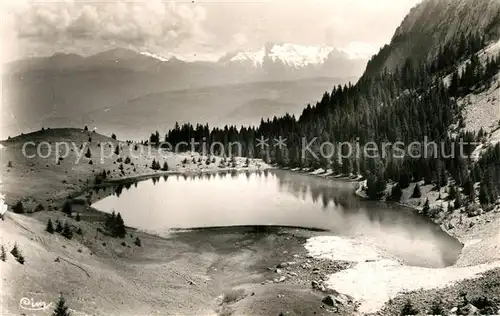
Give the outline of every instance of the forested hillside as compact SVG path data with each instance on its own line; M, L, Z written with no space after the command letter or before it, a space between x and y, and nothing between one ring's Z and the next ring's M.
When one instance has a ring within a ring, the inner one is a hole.
M456 45L461 39L480 34L487 41L498 39L500 32L500 0L481 0L477 1L465 0L426 0L412 9L395 32L390 44L384 46L379 53L373 57L367 67L365 74L372 75L380 73L386 70L393 71L397 69L404 60L410 57L421 62L432 62L440 55L450 60L454 60L452 56L443 55L445 48Z

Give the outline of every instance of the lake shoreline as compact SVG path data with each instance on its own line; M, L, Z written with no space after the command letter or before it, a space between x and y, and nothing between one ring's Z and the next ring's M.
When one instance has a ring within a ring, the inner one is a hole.
M27 261L22 266L10 257L1 270L5 274L3 300L12 312L18 309L19 298L30 292L43 293L43 300L56 299L63 290L69 305L76 310L97 314L109 315L111 311L122 311L122 315L148 314L159 315L158 311L172 310L194 314L209 314L223 306L216 299L234 286L225 287L221 284L233 284L234 280L224 277L224 270L239 266L219 256L235 248L237 262L245 267L244 274L254 268L244 266L252 256L250 251L259 251L260 247L252 247L244 241L253 233L242 231L221 236L210 234L215 240L207 240L208 232L187 232L164 238L128 227L125 239L115 238L99 232L97 228L102 228L105 213L91 208L86 202L98 199L110 193L114 186L121 184L126 185L142 180L176 174L198 174L206 166L192 162L199 155L173 155L166 158L171 171L165 174L160 171L151 172L152 157L141 157L133 161L134 165L124 165L124 170L120 173L117 157L102 164L90 164L88 160L79 165L72 164L75 152L56 165L40 158L29 160L19 154L25 135L11 140L3 150L5 161L13 161L13 168L1 167L7 203L12 205L21 200L29 214L24 215L8 213L5 221L1 221L0 240L9 250L16 242ZM276 265L281 262L269 262L258 267L265 278L245 288L245 299L228 305L239 310L247 301L270 308L277 314L287 311L292 304L298 304L310 310L321 307L321 299L327 294L320 286L329 275L350 268L341 262L315 258L304 247L309 237L329 235L325 232L309 232L299 229L293 229L294 234L300 234L297 238L277 231L264 235L267 247L275 252L258 252L259 257L287 262L302 261L299 265L277 270ZM68 130L64 136L78 143L88 142L90 135L94 141L90 143L93 161L99 161L98 143L111 142L116 145L120 142L95 133L78 130ZM49 234L44 229L49 218L83 229L83 235L76 234L70 241L58 234ZM81 222L60 212L63 202L74 199L73 212L81 214ZM39 132L38 137L53 144L61 140L61 130ZM104 170L112 172L101 188L95 185L95 176ZM259 314L252 309L243 309L244 314ZM33 212L38 204L44 205L44 211ZM133 244L137 236L142 242L141 248ZM30 286L20 281L27 278L34 280ZM319 290L311 286L312 279L319 283ZM187 168L182 168L184 158L189 160ZM105 299L97 294L106 293L111 300ZM331 178L341 181L357 181L353 179ZM220 250L211 251L213 241ZM146 310L135 310L138 305L146 306ZM124 148L120 156L124 158L128 155ZM218 170L218 162L209 167ZM238 159L237 164L242 165L245 159ZM155 281L160 274L164 282ZM248 281L255 282L253 274ZM285 296L276 298L276 292ZM265 165L258 161L253 164ZM285 281L279 280L285 275Z
M407 299L411 298L413 302L426 302L423 307L429 307L429 300L435 300L436 293L455 301L459 297L451 298L452 293L467 292L470 287L479 288L479 293L485 293L483 289L493 279L500 280L500 234L498 230L500 223L500 207L466 220L459 210L446 219L428 218L442 229L446 233L461 242L464 246L456 263L447 268L429 269L420 269L399 264L383 258L367 263L362 261L357 264L356 268L346 270L336 274L332 274L327 282L329 286L343 293L352 295L362 303L361 310L369 314L377 311L376 315L392 315L399 312ZM379 296L375 298L370 294L359 292L365 279L364 274L378 275L372 282L381 282L378 286L380 290ZM336 258L338 250L322 249L330 242L324 241L318 245L319 249L311 248L313 252L318 250L322 257ZM421 213L421 208L409 202L408 198L397 204L411 209L416 212ZM354 181L359 187L352 192L362 199L367 199L362 190L364 181ZM317 172L294 170L301 173L328 179L336 179ZM425 187L425 192L420 199L424 200L428 198L431 202L436 200L430 189ZM434 282L426 276L436 274L435 279L448 281ZM420 276L421 271L426 271ZM409 284L406 280L412 280Z

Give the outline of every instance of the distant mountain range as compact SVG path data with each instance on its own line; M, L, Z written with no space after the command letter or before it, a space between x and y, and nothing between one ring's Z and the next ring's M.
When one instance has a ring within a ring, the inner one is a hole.
M232 121L230 113L234 113L234 124L256 124L260 119L289 112L297 114L307 103L316 101L316 97L336 85L354 81L360 76L367 60L350 56L346 53L330 47L312 47L288 44L269 44L255 52L233 52L214 62L199 61L187 62L174 57L117 48L86 57L74 54L58 53L48 57L30 58L5 64L3 76L2 133L4 137L44 126L60 126L68 122L75 124L97 124L99 128L109 130L118 124L125 130L126 124L132 132L136 123L152 120L157 128L166 130L177 120L216 124ZM240 92L245 96L238 97ZM126 117L129 122L122 121ZM209 97L199 97L204 94Z
M33 58L11 62L4 66L7 73L15 73L46 70L89 70L99 68L118 68L166 75L176 71L199 75L205 71L212 73L212 85L231 83L277 80L293 80L320 77L340 78L345 77L359 77L362 73L367 62L367 58L356 56L352 56L341 50L326 46L308 46L285 43L270 43L255 51L239 51L226 54L219 60L214 62L200 61L187 62L172 56L163 56L146 51L141 52L120 48L110 50L86 57L74 54L58 53L48 57ZM193 85L210 85L206 82L202 84L197 83L197 78L192 77L192 82L186 82L186 86Z

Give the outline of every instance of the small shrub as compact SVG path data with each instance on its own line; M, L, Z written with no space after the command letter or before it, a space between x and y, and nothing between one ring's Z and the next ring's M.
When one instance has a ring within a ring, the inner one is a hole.
M136 237L135 241L134 242L135 245L139 247L140 247L142 246L141 241L139 237Z
M68 239L72 239L73 235L73 232L72 232L70 227L68 223L66 221L63 227L62 236L63 236Z
M500 303L498 300L496 301L485 296L479 296L477 297L473 297L470 301L471 304L479 309L481 315L494 315L496 314L498 310L497 308L497 304Z
M78 235L83 235L83 232L81 228L79 226L78 229L77 228L76 232Z
M56 220L56 225L55 232L60 233L63 231L63 227L60 221L58 220Z
M125 247L126 245L126 243L124 241L120 244Z
M13 212L17 214L21 214L25 213L25 211L23 205L21 201L18 202L14 205L12 209L13 209Z
M410 300L408 299L404 305L400 313L401 316L412 315L416 315L420 312L417 310L416 310Z
M446 312L443 306L443 304L442 300L438 298L432 303L430 312L432 316L433 315L445 315Z
M77 213L75 219L78 223L81 219L80 214L81 213Z
M12 161L8 161L7 167L12 168L13 166Z
M11 253L14 257L19 263L24 264L25 260L23 256L17 246L17 244L14 244L14 246L12 250L11 249Z
M235 290L231 290L230 292L224 293L223 302L227 304L230 304L238 301L244 298L245 297L245 293L244 289L239 289Z

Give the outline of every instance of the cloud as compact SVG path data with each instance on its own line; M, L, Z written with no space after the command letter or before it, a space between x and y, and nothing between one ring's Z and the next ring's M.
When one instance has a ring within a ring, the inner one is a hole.
M165 49L177 47L187 41L206 42L209 38L202 25L206 18L205 8L190 3L178 4L156 0L137 2L91 2L79 1L57 2L40 2L21 5L11 12L14 31L20 41L40 42L46 45L59 46L63 44L76 45L75 41L89 44L85 41L102 42L124 46L141 47L149 47Z
M200 58L200 56L220 56L232 50L256 50L267 42L282 41L306 45L327 45L349 50L359 54L368 54L389 41L394 31L410 8L421 0L264 0L255 1L235 0L197 0L193 1L137 0L122 2L118 0L97 1L93 0L48 0L37 2L30 0L1 0L0 6L8 2L8 16L2 19L2 24L7 25L1 33L10 50L11 59L29 56L48 55L62 51L87 55L118 46L139 50L145 50L162 55L174 54L180 57Z

